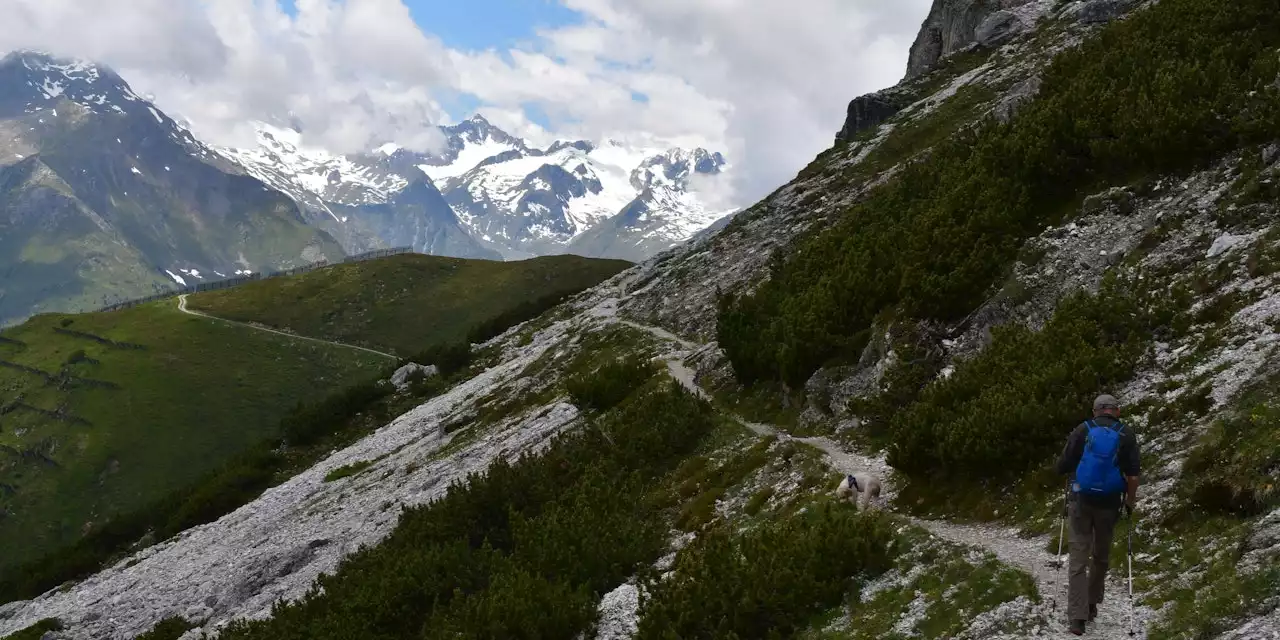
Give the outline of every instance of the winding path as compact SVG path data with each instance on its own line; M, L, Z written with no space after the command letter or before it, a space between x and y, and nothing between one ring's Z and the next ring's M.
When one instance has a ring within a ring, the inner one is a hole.
M1067 569L1054 566L1055 555L1045 551L1050 537L1021 538L1013 528L986 524L961 524L905 516L908 520L947 541L990 551L1001 561L1027 572L1035 581L1043 602L1039 607L1050 627L1034 637L1047 638L1076 638L1067 632L1065 616ZM1109 640L1124 640L1147 637L1146 631L1152 610L1135 606L1132 624L1127 599L1127 585L1119 579L1125 567L1113 567L1108 586L1108 600L1100 609L1098 619L1090 625L1085 637ZM827 437L793 437L773 425L750 422L734 414L735 420L758 435L792 440L814 446L825 454L828 466L839 473L870 471L886 481L886 503L893 494L888 481L893 470L883 458L871 458L847 450ZM616 317L616 305L611 305L605 317L679 345L681 350L665 355L669 374L685 388L702 399L711 400L711 396L696 383L696 373L685 364L683 358L708 346L685 340L664 329L640 324Z
M183 313L211 320L218 321L255 330L274 334L294 339L308 341L361 351L394 360L400 359L391 354L359 346L303 336L252 324L221 318L188 308L187 303L187 294L180 294L178 298L178 310Z

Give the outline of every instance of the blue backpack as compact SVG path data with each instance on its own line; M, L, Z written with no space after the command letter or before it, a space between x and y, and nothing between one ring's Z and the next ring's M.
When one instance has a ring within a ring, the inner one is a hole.
M1085 423L1088 428L1088 432L1084 451L1076 470L1076 478L1072 489L1077 493L1102 496L1122 493L1126 488L1126 483L1118 465L1119 450L1122 442L1125 425L1118 423L1113 427L1101 426L1090 420Z

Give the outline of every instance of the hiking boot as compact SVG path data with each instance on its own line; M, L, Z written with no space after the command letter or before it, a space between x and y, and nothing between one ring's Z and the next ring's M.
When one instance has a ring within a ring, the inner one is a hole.
M1094 622L1097 616L1098 610L1098 604L1091 604L1089 607L1088 622Z
M1071 620L1068 631L1077 636L1085 634L1086 620Z

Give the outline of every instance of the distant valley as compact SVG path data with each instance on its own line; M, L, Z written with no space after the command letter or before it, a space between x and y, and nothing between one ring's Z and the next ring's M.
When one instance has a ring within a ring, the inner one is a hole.
M721 154L703 149L637 148L616 142L560 141L542 149L506 133L478 115L442 130L447 144L435 154L419 153L389 142L362 154L338 155L307 145L304 131L257 122L258 147L237 150L210 145L133 90L124 78L102 65L19 50L0 59L0 324L11 324L38 312L80 312L190 284L326 261L375 249L410 246L414 252L443 256L505 260L564 253L638 261L680 243L733 212L701 201L698 182L719 180L729 165Z

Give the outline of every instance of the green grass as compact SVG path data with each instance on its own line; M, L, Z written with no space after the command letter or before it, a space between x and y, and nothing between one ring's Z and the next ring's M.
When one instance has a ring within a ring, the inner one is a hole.
M362 461L342 466L332 470L325 476L324 482L330 482L356 475L369 468L374 463L371 461Z
M465 340L479 325L524 304L575 293L595 285L630 266L624 261L588 259L575 256L552 256L513 262L498 262L409 254L378 260L339 265L289 278L277 278L248 284L231 289L190 296L189 307L223 318L258 323L299 334L384 350L406 357L432 345Z
M0 359L54 375L57 383L25 371L0 366L0 406L22 403L0 419L0 482L13 490L0 493L0 506L7 515L0 520L0 572L74 542L83 532L120 514L141 508L178 486L186 485L256 444L278 436L279 422L299 401L309 401L382 372L387 360L362 352L289 338L181 314L171 300L111 313L72 316L42 315L5 331L4 336L25 344L0 343ZM81 337L55 333L54 328L74 330L120 342L144 345L146 349L121 349ZM86 379L117 387L86 386Z

